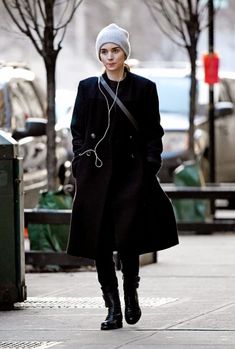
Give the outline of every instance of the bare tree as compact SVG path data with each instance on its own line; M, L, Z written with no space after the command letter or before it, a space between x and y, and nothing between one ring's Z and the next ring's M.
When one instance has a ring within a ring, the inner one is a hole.
M208 21L208 1L206 0L144 0L157 24L162 31L171 40L178 45L186 49L189 56L191 67L190 105L189 108L189 120L190 124L189 135L189 148L192 159L195 157L194 146L194 118L196 111L196 98L197 84L196 75L197 47L200 34L209 24Z
M62 47L61 45L65 35L68 24L70 23L77 9L83 0L2 0L3 4L12 20L20 31L24 34L29 37L37 51L42 57L45 65L47 81L47 116L48 120L47 127L47 160L48 182L48 190L56 189L56 180L57 176L55 144L55 97L56 85L55 81L56 63L57 57Z

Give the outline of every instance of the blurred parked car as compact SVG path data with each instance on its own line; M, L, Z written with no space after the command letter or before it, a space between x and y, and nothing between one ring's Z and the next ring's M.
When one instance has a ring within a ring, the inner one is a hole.
M0 129L9 134L19 142L21 155L23 158L24 182L25 200L25 207L33 207L36 203L37 198L29 193L35 193L37 197L38 190L46 188L47 183L46 156L47 151L46 138L46 130L45 95L38 82L34 73L24 65L16 64L6 64L0 63ZM69 176L66 176L67 169L70 168L70 162L72 155L68 142L69 129L56 125L56 151L59 182L63 184Z
M137 67L130 70L135 73L147 77L156 83L158 91L160 106L161 122L165 132L163 139L163 159L164 165L159 174L161 181L171 183L174 169L184 161L189 159L189 100L190 78L190 70L187 68L166 68L162 67L156 68L145 68ZM221 182L235 182L235 158L234 145L235 123L235 113L234 109L235 97L235 73L220 73L220 82L214 85L215 105L215 128L216 150L216 181ZM195 152L202 165L204 172L205 178L208 179L208 173L209 169L208 162L209 139L208 134L209 127L208 122L208 103L209 95L208 84L204 83L204 79L203 72L199 70L197 78L198 84L197 103L195 121Z

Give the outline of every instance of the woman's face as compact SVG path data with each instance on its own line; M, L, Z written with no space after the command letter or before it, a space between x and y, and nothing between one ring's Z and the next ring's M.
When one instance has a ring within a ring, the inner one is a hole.
M126 57L124 51L117 45L113 43L107 43L102 46L100 50L100 59L103 64L108 71L112 72L116 72L123 71L124 64Z

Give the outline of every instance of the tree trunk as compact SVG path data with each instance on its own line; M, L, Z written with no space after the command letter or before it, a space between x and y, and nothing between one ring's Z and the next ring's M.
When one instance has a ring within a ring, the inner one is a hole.
M44 61L46 69L47 79L47 116L48 120L47 127L47 160L48 182L48 190L56 190L57 170L56 164L55 127L55 97L56 85L55 80L56 62L57 56L59 51L54 49L54 0L45 0L46 23L44 31L44 45L43 49L44 55Z
M55 124L56 120L55 111L55 97L56 89L55 76L57 56L62 47L61 46L67 27L79 5L81 4L82 0L66 1L47 0L21 1L11 1L3 0L3 4L11 18L20 31L29 37L37 51L43 58L45 66L47 78L47 154L48 190L55 190L57 186L58 176L58 170L56 164L56 143ZM57 18L57 26L54 22L54 11L60 19ZM67 20L65 18L66 14L68 15ZM57 34L61 31L61 35ZM57 37L56 43L55 41L55 37Z
M55 116L55 92L56 88L55 83L55 74L56 62L54 59L49 62L45 63L46 67L47 81L47 116L48 120L47 127L47 165L48 177L47 175L48 181L48 190L52 190L56 189L57 183L57 172L58 174L56 163L56 146L55 121L56 123Z

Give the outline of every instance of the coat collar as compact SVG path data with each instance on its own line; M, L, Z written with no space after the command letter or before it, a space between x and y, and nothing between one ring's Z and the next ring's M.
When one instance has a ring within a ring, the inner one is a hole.
M130 74L131 74L129 70L126 68L125 67L125 72L126 74L125 78L121 81L120 82L121 85L125 85L129 80L130 78ZM118 82L114 81L111 81L108 77L106 71L102 74L102 75L104 79L105 79L108 84L112 84L112 83L114 84Z

